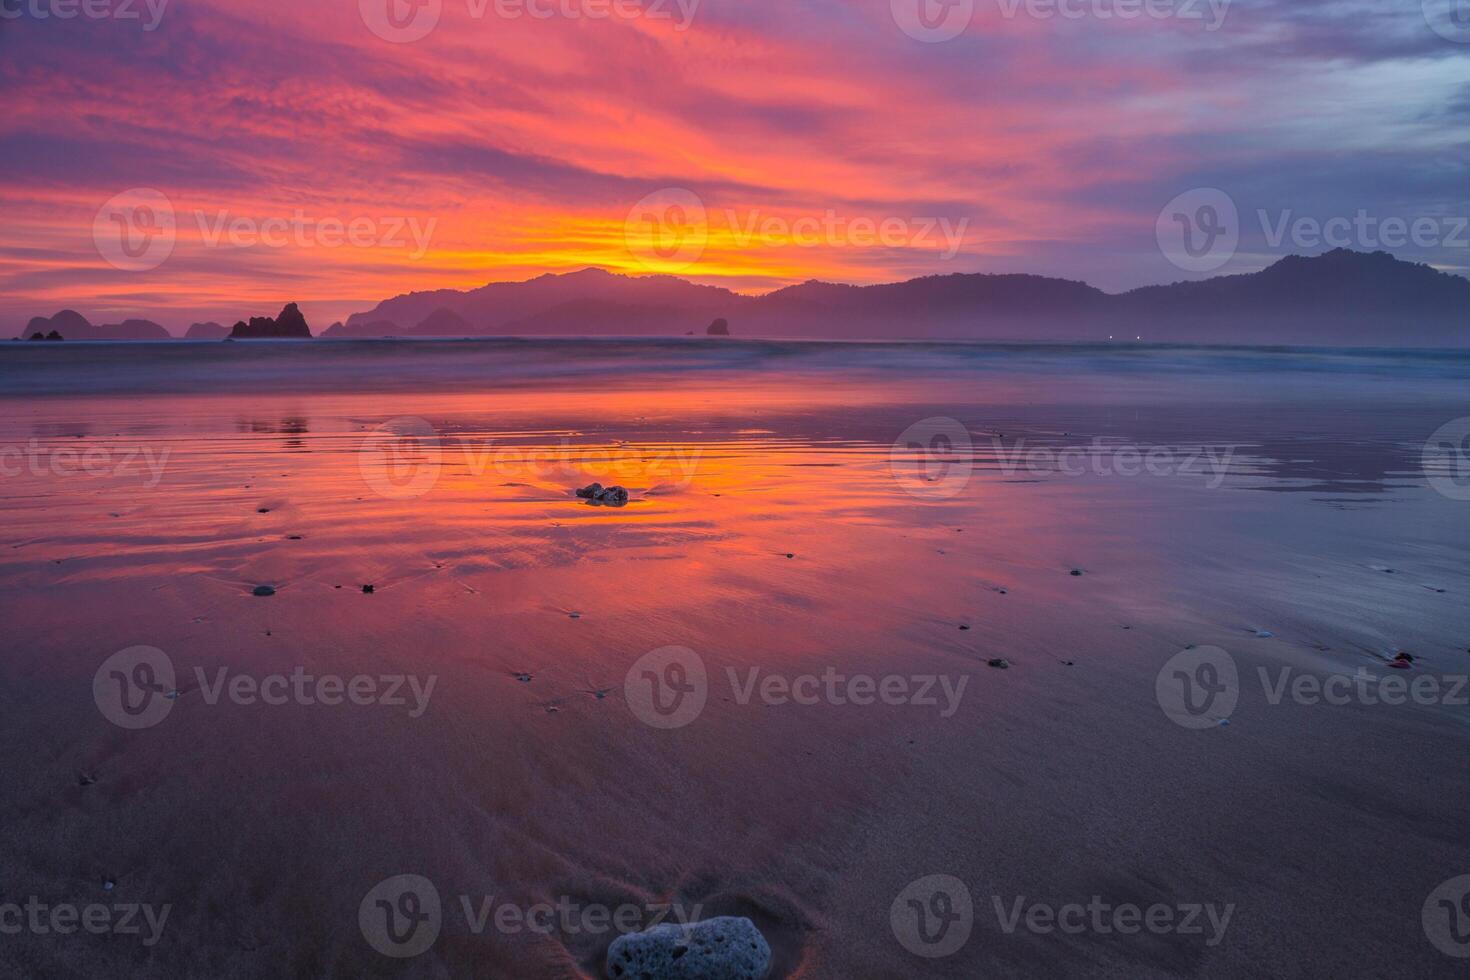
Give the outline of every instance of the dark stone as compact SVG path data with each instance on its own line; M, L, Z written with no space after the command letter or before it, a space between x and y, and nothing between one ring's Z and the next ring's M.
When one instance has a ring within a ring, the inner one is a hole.
M771 951L768 943L750 919L742 917L721 917L688 925L663 923L644 932L624 934L614 940L608 951L606 962L606 975L623 980L762 980L770 971Z
M375 594L375 586L370 584L366 584L362 586L362 594Z
M272 587L267 585L259 585L253 591L252 595L259 597L266 597L276 595L276 590Z
M717 318L711 323L706 332L708 336L731 336L728 321L724 318Z

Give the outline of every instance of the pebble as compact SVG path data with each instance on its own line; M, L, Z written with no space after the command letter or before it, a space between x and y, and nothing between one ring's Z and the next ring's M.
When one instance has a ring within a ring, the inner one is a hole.
M1076 577L1081 577L1084 573L1079 569L1073 569L1070 573L1071 576Z
M1000 658L996 658L988 661L988 665L993 668L1000 669L1009 669L1011 665L1006 659Z
M370 584L363 585L361 590L363 594L375 594L375 586Z
M267 585L261 585L254 588L252 594L258 597L266 597L276 595L276 589Z
M78 784L83 787L90 786L98 782L95 776L86 772L78 772Z

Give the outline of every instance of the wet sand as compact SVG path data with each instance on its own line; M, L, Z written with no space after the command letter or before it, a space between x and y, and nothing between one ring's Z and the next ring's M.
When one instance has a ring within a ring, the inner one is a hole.
M375 374L322 344L306 373L284 346L252 348L248 371L223 360L189 363L171 392L146 351L86 353L92 367L67 369L61 352L0 354L0 374L25 396L0 398L0 444L30 454L6 477L0 537L0 731L10 760L0 798L0 902L137 902L172 908L158 939L28 933L0 937L0 966L18 975L598 977L613 930L476 928L460 904L677 907L752 917L773 947L775 977L1455 975L1464 968L1427 939L1420 912L1433 889L1470 869L1466 708L1453 704L1272 704L1257 673L1385 678L1397 650L1414 652L1409 679L1470 673L1470 507L1427 486L1420 451L1431 432L1470 411L1466 368L1448 363L1265 352L991 353L982 365L945 347L853 350L824 345L602 347L596 360L570 343L458 346L454 377L414 366L448 348L398 344L404 371ZM1087 904L1095 895L1112 904L1234 906L1224 935L1006 932L994 904ZM434 678L426 704L306 704L243 704L205 696L222 668L228 676L315 675ZM431 880L444 904L438 940L410 960L375 952L358 922L365 894L401 873ZM94 697L93 678L108 656L142 644L166 653L181 692L158 724L131 731L111 722ZM910 883L934 874L962 880L976 908L969 942L942 959L914 955L896 936L890 907ZM1156 693L1160 670L1188 647L1226 650L1242 678L1229 724L1191 730L1170 720ZM640 657L673 645L696 653L708 691L702 712L679 728L657 728L635 695ZM936 703L792 703L741 694L753 677L931 678ZM1098 473L1091 459L1169 445L1163 475ZM921 449L894 444L918 422L957 420L973 448L952 454L920 424ZM630 488L627 508L590 507L571 491L594 480ZM1078 476L1046 462L1103 439Z

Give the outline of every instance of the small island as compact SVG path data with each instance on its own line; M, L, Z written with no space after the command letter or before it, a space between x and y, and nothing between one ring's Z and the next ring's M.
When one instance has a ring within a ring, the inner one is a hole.
M252 317L248 322L242 321L236 323L226 340L257 339L312 339L312 334L304 317L295 302L287 304L276 318L262 317Z

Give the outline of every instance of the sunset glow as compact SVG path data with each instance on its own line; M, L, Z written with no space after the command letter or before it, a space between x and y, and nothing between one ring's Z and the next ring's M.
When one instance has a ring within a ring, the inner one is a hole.
M1301 215L1465 213L1463 47L1427 29L1416 3L1396 11L1346 0L1311 4L1247 0L1168 19L1028 16L1024 6L981 2L960 36L930 44L905 34L888 0L820 0L763 7L724 0L627 3L600 17L607 4L373 0L259 5L177 0L136 6L135 17L61 19L32 4L0 22L7 109L0 133L8 174L0 199L9 220L0 256L0 318L14 322L70 304L98 322L146 315L179 332L191 321L268 313L293 298L319 326L404 291L477 285L593 266L626 273L671 272L749 292L814 278L869 284L940 272L1024 271L1082 279L1112 290L1178 278L1152 241L1159 207L1184 189L1222 186L1247 213L1290 208ZM148 271L118 270L98 253L92 223L107 200L138 187L160 190L176 210L177 242L167 261ZM707 209L708 242L694 261L667 262L630 248L625 228L637 201L671 187L694 192ZM1249 226L1231 271L1260 268L1276 255ZM1407 248L1400 256L1463 270L1463 248ZM423 38L399 42L379 36L427 11L438 17ZM837 228L814 237L760 233L769 221ZM879 241L860 229L887 221L910 230ZM921 228L933 220L962 231L953 245ZM1415 176L1388 190L1379 178L1389 164ZM1359 161L1343 147L1353 140L1384 144ZM342 243L332 229L357 221L364 234Z

